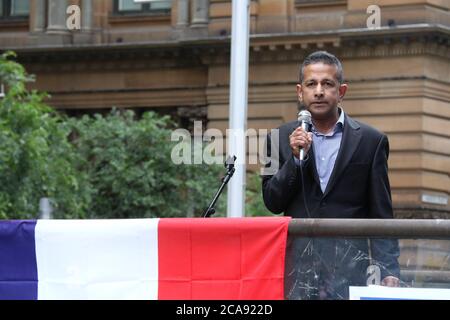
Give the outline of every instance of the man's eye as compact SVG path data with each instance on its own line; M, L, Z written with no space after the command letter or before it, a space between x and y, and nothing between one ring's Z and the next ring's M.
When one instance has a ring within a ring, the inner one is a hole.
M309 87L313 87L314 85L314 83L307 83L306 86Z

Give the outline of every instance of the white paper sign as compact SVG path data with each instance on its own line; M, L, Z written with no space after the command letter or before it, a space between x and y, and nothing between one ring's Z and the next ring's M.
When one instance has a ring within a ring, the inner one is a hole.
M450 289L424 288L409 288L389 287L383 286L371 285L364 287L350 287L350 292L349 296L350 300L450 300Z

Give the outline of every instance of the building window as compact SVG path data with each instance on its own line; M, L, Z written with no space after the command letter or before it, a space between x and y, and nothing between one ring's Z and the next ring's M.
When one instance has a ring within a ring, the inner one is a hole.
M0 0L0 19L17 18L27 18L29 15L30 7L29 0Z
M116 14L137 14L160 13L169 13L171 8L171 0L166 0L146 2L142 2L140 3L133 0L114 0L114 10Z

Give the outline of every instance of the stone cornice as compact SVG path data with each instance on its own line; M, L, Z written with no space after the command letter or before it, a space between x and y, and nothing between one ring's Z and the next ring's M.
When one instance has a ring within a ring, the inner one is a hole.
M450 26L439 24L414 24L410 25L401 25L393 27L381 27L376 29L360 28L343 29L300 32L256 34L250 34L251 45L260 45L266 42L289 43L302 43L302 39L309 39L311 43L315 38L319 44L328 38L337 38L342 40L353 39L364 39L368 37L382 37L401 36L407 34L435 33L439 34L448 40L450 36ZM19 47L10 47L5 49L23 52L44 52L49 51L58 52L71 51L73 52L82 51L121 50L144 48L162 49L167 48L198 46L202 47L206 45L211 46L229 45L232 37L228 36L187 37L175 40L171 39L155 41L129 42L119 42L92 44L34 45Z
M276 61L301 61L309 52L320 49L332 51L344 58L361 57L386 57L423 54L440 56L446 58L450 55L450 28L442 25L412 25L392 28L384 27L376 30L362 29L345 29L333 31L323 31L283 34L260 34L251 36L250 58L252 63ZM10 48L18 52L20 61L31 65L36 64L47 64L43 68L50 71L63 65L67 68L104 69L117 68L121 69L136 68L150 68L190 66L191 67L214 64L229 64L230 37L210 37L206 38L134 43L121 43L94 45L44 46L29 48ZM82 66L67 66L70 64L77 64Z

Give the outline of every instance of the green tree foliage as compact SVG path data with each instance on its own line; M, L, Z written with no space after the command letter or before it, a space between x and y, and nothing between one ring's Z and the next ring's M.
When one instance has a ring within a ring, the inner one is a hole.
M68 134L68 128L53 111L42 102L46 95L35 91L27 91L26 82L34 81L32 77L27 75L23 67L12 60L14 53L9 52L0 55L0 83L4 84L7 90L6 95L0 101L0 219L14 219L35 218L38 212L39 198L46 197L59 200L55 204L55 216L78 217L83 215L83 203L77 180L77 175L72 166L72 147L66 138Z
M255 173L250 173L247 178L246 197L246 216L275 216L266 208L262 198L262 180L259 174Z
M86 175L82 184L91 193L89 217L99 218L176 217L200 216L213 196L211 187L220 182L221 167L216 165L174 165L171 160L171 152L175 143L170 140L173 124L168 116L162 117L153 112L147 112L138 120L133 112L113 110L107 117L96 115L94 117L84 116L80 119L73 119L69 121L73 134L73 142L77 151L77 171Z

